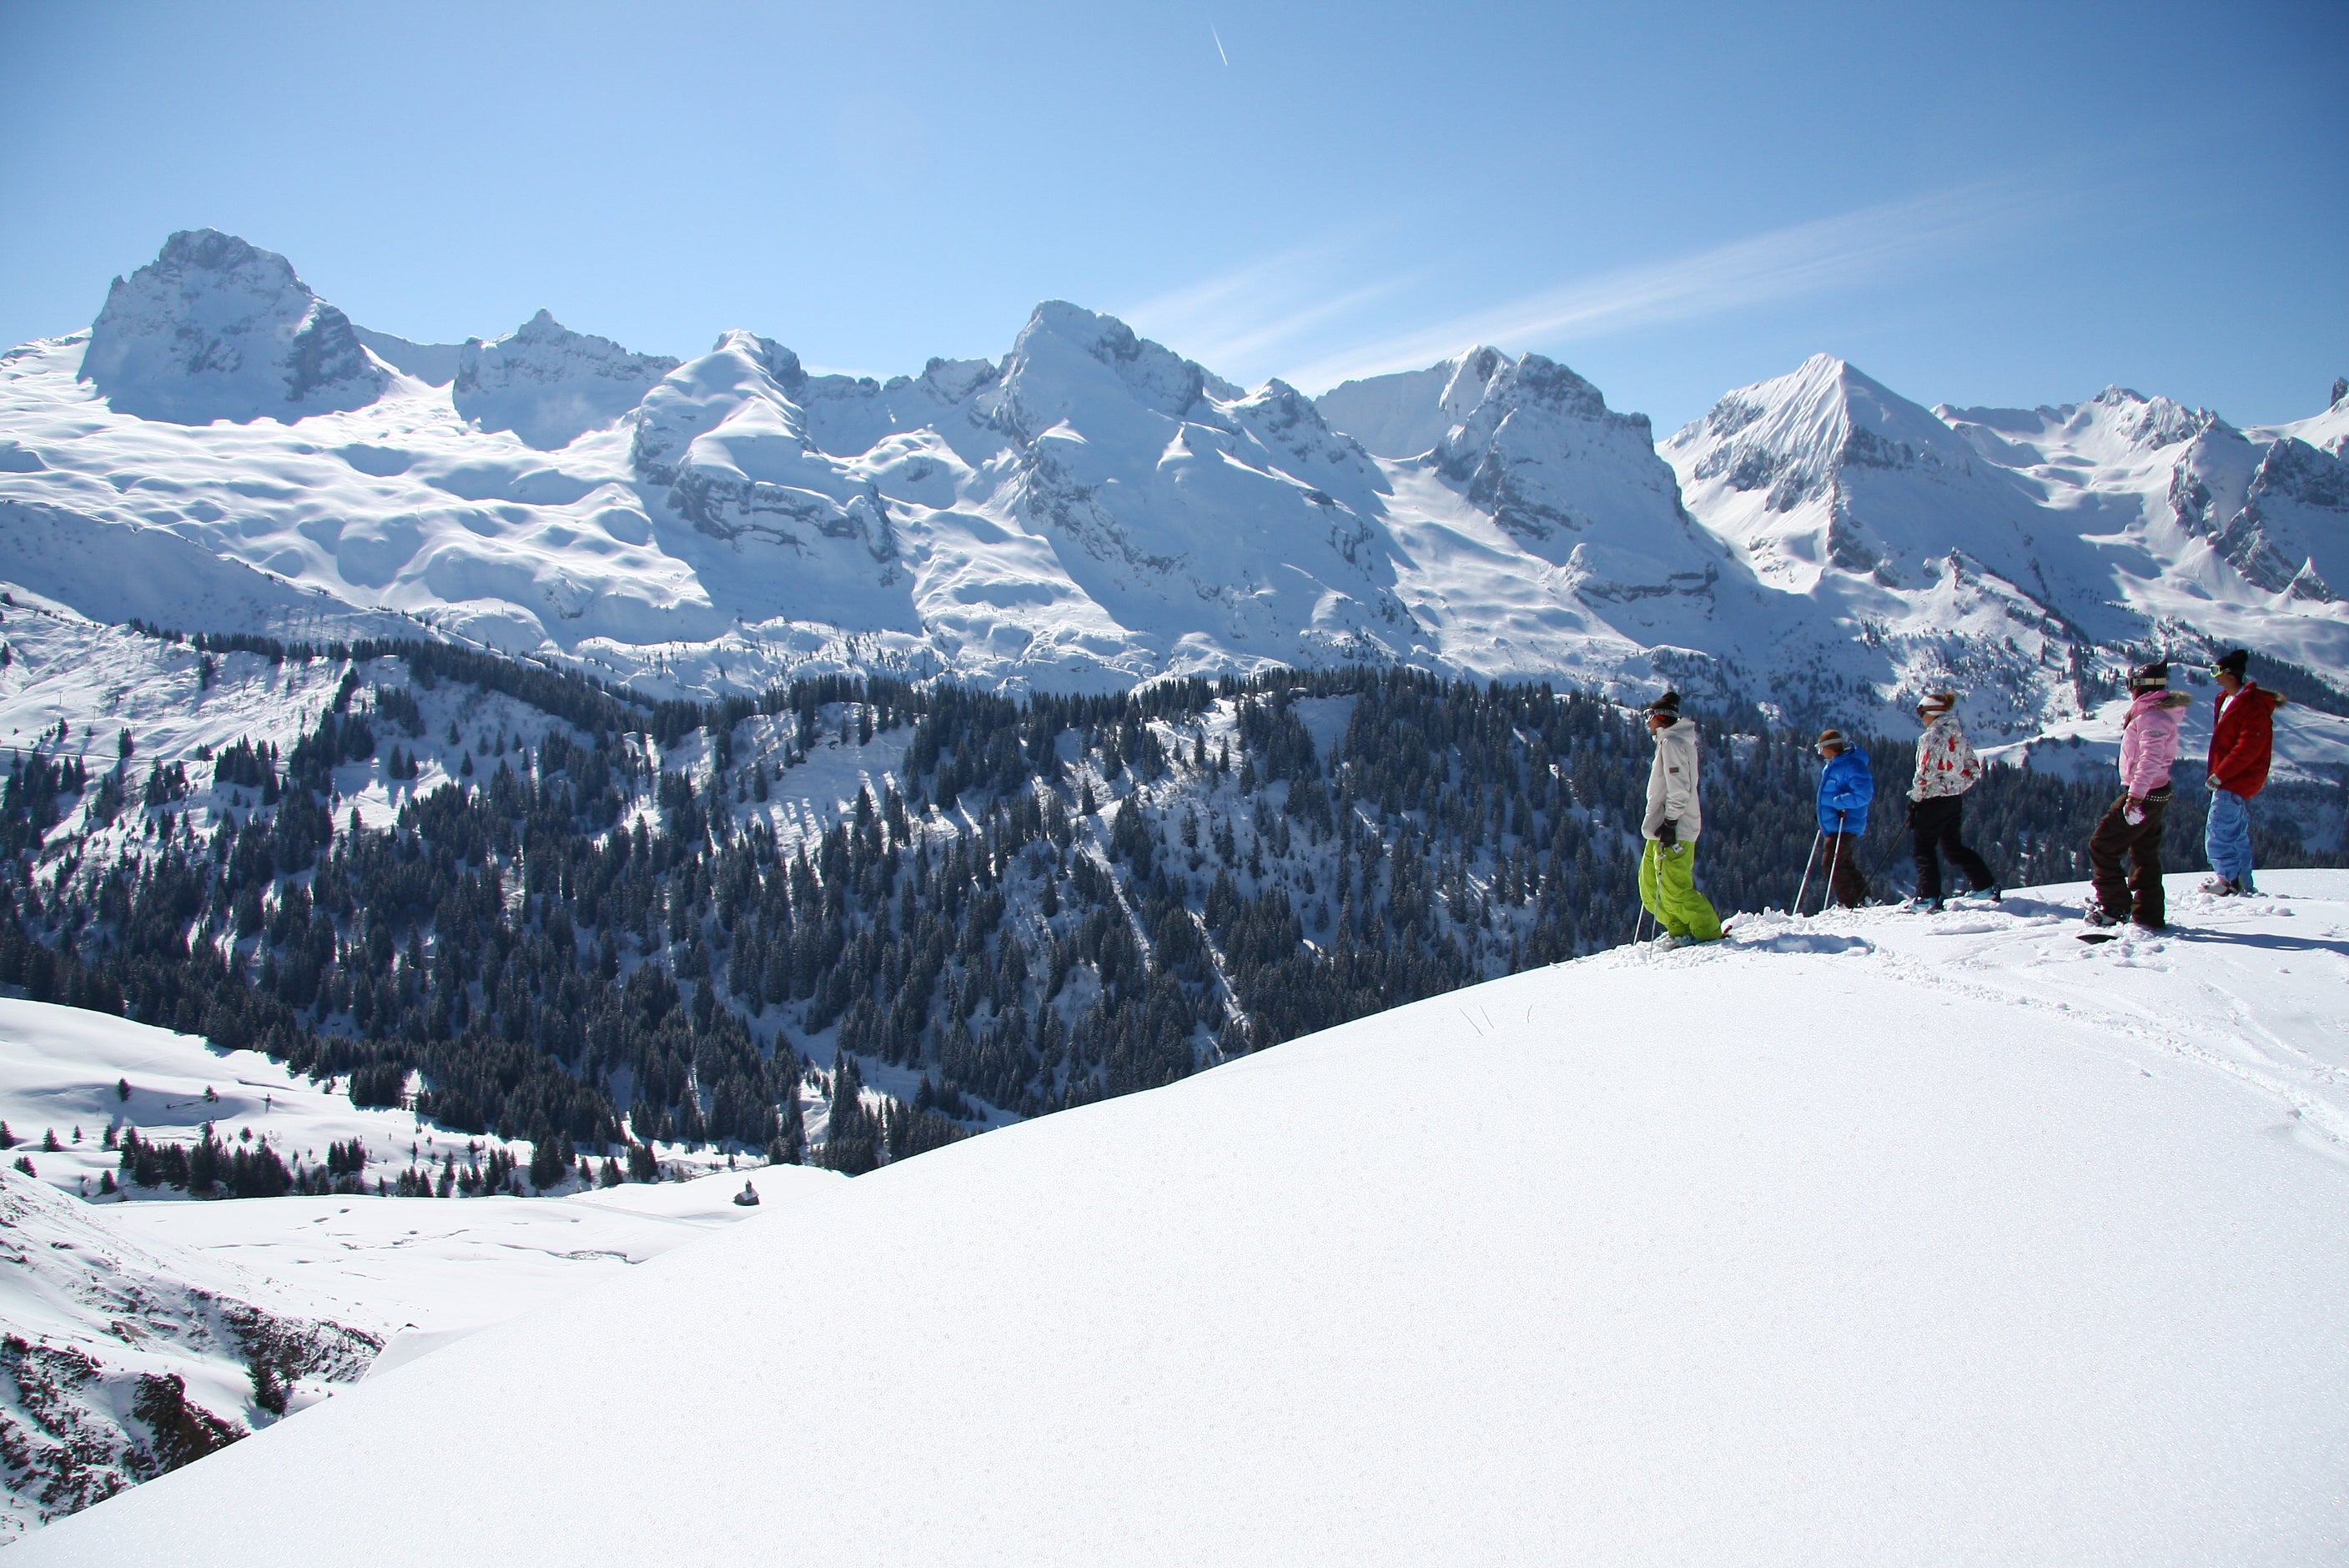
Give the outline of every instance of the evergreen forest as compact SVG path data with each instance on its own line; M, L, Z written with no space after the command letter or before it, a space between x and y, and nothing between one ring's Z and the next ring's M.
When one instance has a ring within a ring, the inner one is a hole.
M456 1133L530 1141L526 1166L495 1150L400 1173L396 1191L430 1197L657 1178L664 1144L864 1171L993 1126L1170 1082L1212 1064L1405 1002L1627 942L1651 748L1638 714L1588 695L1365 667L1154 683L1118 696L1004 697L949 685L831 676L722 703L648 702L564 670L429 642L310 645L140 631L200 658L206 686L302 664L340 676L288 746L254 736L206 756L146 760L129 730L97 755L65 726L15 756L0 791L0 983L25 995L258 1048L371 1106L405 1107ZM1704 772L1698 881L1724 913L1790 904L1811 842L1817 762L1807 743L1752 711L1695 714ZM1968 834L2009 886L2075 879L2113 779L1996 768L1968 798ZM360 1179L340 1149L314 1169L213 1142L175 1147L123 1132L123 1181L232 1195L348 1190ZM1911 885L1900 810L1909 746L1867 741L1879 789L1866 863L1880 897ZM772 809L829 754L866 762L814 820ZM2174 869L2199 865L2200 779L2182 765L2167 836ZM2261 813L2262 866L2327 863L2271 809ZM460 725L489 693L533 722ZM397 810L370 823L355 803L368 789Z

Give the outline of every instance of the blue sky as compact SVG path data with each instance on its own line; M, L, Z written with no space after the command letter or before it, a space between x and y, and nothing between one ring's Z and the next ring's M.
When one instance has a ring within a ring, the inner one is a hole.
M539 309L637 348L687 356L736 325L782 339L813 364L889 375L939 356L1000 355L1037 300L1057 296L1114 313L1236 381L1281 375L1316 393L1340 377L1429 362L1475 338L1555 355L1668 430L1731 388L1832 351L1920 401L2023 405L2079 399L2115 381L2261 422L2316 412L2349 351L2349 5L149 5L0 0L0 188L12 242L0 247L0 343L73 330L176 227L216 226L286 254L311 284L364 325L428 341L499 335Z

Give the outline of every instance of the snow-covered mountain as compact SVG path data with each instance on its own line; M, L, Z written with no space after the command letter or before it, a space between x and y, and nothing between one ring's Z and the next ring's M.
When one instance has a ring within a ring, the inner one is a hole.
M117 414L192 426L269 418L290 423L305 415L363 407L381 396L389 382L383 366L370 356L344 313L316 296L282 257L212 230L173 233L155 261L114 282L90 333L78 373Z
M113 329L27 346L0 363L1 498L167 534L319 595L319 605L406 614L512 649L555 651L626 676L657 671L684 686L740 687L812 664L955 672L986 684L1117 688L1157 674L1363 659L1507 675L1651 683L1660 624L1679 646L1706 648L1702 604L1672 617L1625 607L1704 583L1723 556L1682 513L1641 420L1616 414L1564 367L1478 350L1426 390L1430 412L1388 399L1428 440L1413 461L1377 458L1278 382L1247 392L1093 312L1047 303L999 361L933 362L916 377L809 377L790 350L749 332L730 332L703 357L677 366L536 319L507 338L443 350L380 335L351 340L369 376L340 407L291 425L212 397L204 366L150 366L143 408L202 401L243 421L197 429L116 411L81 375ZM325 315L282 261L221 235L176 236L150 273L170 273L173 291L147 312L158 335L218 316L264 273L310 315ZM100 589L67 568L27 576L26 585L71 603ZM232 620L258 631L289 609L257 603Z
M1481 346L1426 369L1348 383L1314 400L1278 382L1245 390L1106 317L1060 302L1040 305L1001 359L943 361L891 379L810 375L788 347L740 329L682 365L563 327L544 313L498 340L427 346L354 326L270 253L210 231L181 234L113 292L93 328L0 356L0 536L12 582L98 614L117 604L172 625L311 634L399 619L684 694L748 690L789 674L857 667L1013 688L1117 689L1154 676L1358 661L1647 693L1669 680L1709 699L1757 698L1788 715L1899 729L1916 690L1956 683L1990 729L2017 738L2081 718L2134 658L2239 640L2349 684L2347 415L2336 408L2283 430L2240 432L2211 415L2115 390L2075 409L1928 411L1830 357L1738 392L1663 444L1564 365ZM121 549L150 592L94 564ZM182 559L202 602L170 604Z
M1862 679L1892 710L1936 684L1969 691L1975 721L2012 736L2072 721L2095 706L2122 662L2157 651L2204 657L2222 645L2243 644L2349 685L2349 614L2334 600L2324 573L2349 534L2349 466L2294 437L2254 439L2209 413L2114 387L2085 405L2028 410L1920 408L1842 361L1818 355L1790 375L1734 391L1663 445L1691 510L1767 584L1828 614L1867 649L1834 675Z
M1395 373L1344 383L1316 398L1316 405L1330 423L1352 434L1374 456L1397 459L1413 458L1435 449L1452 429L1473 415L1494 377L1514 363L1508 355L1491 346L1479 346L1464 354L1421 370Z
M28 1564L186 1560L189 1542L229 1539L247 1563L569 1563L638 1540L676 1559L729 1558L771 1536L794 1558L1004 1563L2319 1562L2348 1533L2349 1346L2337 1320L2349 1274L2343 973L2349 889L2342 872L2281 872L2261 899L2209 901L2174 882L2172 913L2199 929L2084 948L2057 911L2078 889L2010 896L2003 909L1927 918L1878 911L1741 921L1727 943L1665 954L1630 947L1392 1010L1184 1080L939 1150L750 1220L533 1317L486 1331L36 1535L13 1549ZM494 1412L501 1430L588 1437L489 1460L451 1412Z
M606 338L568 331L543 309L513 333L489 343L471 339L460 348L452 377L452 406L474 428L486 431L511 430L533 449L565 448L585 432L610 428L680 362L668 357L631 353Z
M2253 428L2249 433L2256 438L2273 439L2289 436L2340 457L2349 457L2349 377L2335 378L2325 412L2273 428Z

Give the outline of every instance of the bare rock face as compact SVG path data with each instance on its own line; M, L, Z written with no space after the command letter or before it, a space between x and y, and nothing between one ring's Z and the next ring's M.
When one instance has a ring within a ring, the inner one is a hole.
M115 282L93 326L80 371L117 411L148 419L189 425L274 419L288 423L305 415L359 407L374 402L389 384L389 374L368 353L344 313L315 295L283 257L211 229L173 233L154 262Z

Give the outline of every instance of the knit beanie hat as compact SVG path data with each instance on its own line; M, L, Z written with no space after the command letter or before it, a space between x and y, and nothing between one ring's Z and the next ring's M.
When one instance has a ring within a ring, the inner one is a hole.
M1920 697L1918 707L1920 712L1931 716L1948 712L1953 708L1956 700L1954 693L1943 691L1929 693Z
M1843 733L1838 729L1831 727L1821 731L1815 745L1824 754L1830 746L1843 750L1848 748L1848 744Z
M1646 711L1665 719L1668 725L1679 721L1681 698L1676 691L1668 690L1662 696L1648 706Z
M2137 666L2131 674L2129 685L2131 692L2140 692L2168 689L2169 683L2169 667L2167 660L2158 660Z
M2226 653L2215 661L2214 668L2230 673L2240 682L2246 677L2248 656L2247 650L2238 648Z

